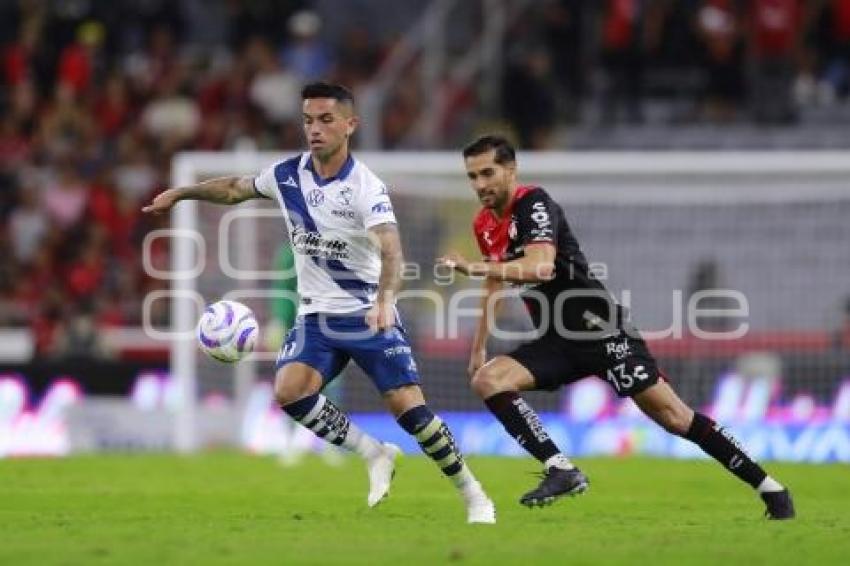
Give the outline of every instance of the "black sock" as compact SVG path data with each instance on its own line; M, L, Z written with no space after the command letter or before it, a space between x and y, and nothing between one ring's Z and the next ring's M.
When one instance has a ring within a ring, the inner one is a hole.
M708 417L700 413L695 413L691 424L685 437L698 445L709 455L717 460L736 476L754 488L758 487L767 475L765 471L747 455L740 443L724 428Z
M437 416L425 405L421 405L408 410L396 420L402 428L416 439L423 451L439 466L443 473L451 479L466 480L458 475L464 468L464 462L462 456L450 431L443 421Z
M543 427L537 414L517 392L508 391L495 394L484 401L488 409L501 423L507 432L530 454L542 463L561 452Z

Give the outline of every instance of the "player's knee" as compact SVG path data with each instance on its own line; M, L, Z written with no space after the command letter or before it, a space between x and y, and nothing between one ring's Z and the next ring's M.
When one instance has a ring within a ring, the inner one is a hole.
M493 372L485 366L478 369L473 376L470 383L472 389L481 399L488 397L493 386Z
M657 410L654 416L656 421L660 425L668 432L675 435L682 436L686 434L690 425L691 418L687 411L684 411L679 408L672 405L664 405Z
M511 389L507 375L494 364L486 364L477 370L471 381L471 386L473 390L480 398L485 399L497 393Z
M292 403L307 396L311 393L305 386L305 384L293 379L285 379L282 373L279 373L275 380L274 389L274 397L277 404L282 407Z

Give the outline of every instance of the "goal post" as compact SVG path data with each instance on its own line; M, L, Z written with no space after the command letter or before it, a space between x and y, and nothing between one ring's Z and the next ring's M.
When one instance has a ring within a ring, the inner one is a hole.
M749 327L756 337L783 334L776 344L799 335L823 336L840 323L839 311L850 281L850 151L778 151L774 152L564 152L519 153L519 181L542 185L565 208L569 222L592 261L605 262L606 284L619 299L630 295L638 324L655 331L667 330L666 321L675 320L676 300L669 293L694 285L691 277L700 261L713 262L721 283L749 298ZM277 202L249 201L238 206L252 212L221 226L228 208L184 200L171 212L170 343L171 372L180 385L180 406L175 419L175 447L185 453L199 448L197 402L204 387L199 370L207 361L198 356L194 335L199 303L210 302L238 289L260 302L268 282L255 275L269 269L273 249L286 238L282 222L275 217ZM452 247L474 254L469 225L477 203L466 182L460 152L356 152L356 156L389 185L398 216L407 258L419 266L419 281L408 280L406 289L435 289L430 259ZM412 328L414 343L430 399L449 411L473 406L462 372L462 338L435 336L427 306L417 305L404 319ZM206 178L227 175L251 175L298 151L254 152L181 152L172 161L171 186L185 186ZM259 362L268 371L269 353L230 366L217 366L213 372L228 375L232 397L238 404L257 375ZM378 405L366 398L369 383L352 385L351 401L356 410L371 411ZM223 256L250 275L233 279L219 264ZM685 391L697 401L714 385L706 382ZM829 389L823 367L811 370L812 382ZM443 295L467 288L465 282L454 282L437 290ZM200 246L191 234L199 234L205 243ZM202 273L196 277L186 276L202 266ZM768 340L766 350L776 346Z

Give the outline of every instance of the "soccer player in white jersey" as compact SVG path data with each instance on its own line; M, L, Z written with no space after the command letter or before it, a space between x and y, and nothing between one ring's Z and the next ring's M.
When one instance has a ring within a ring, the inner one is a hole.
M274 389L277 402L287 414L325 440L358 453L366 460L370 484L367 505L375 506L388 494L399 448L372 438L350 421L349 417L320 392L352 358L372 379L399 425L412 435L458 489L465 500L469 523L495 523L494 505L467 466L447 426L426 406L412 353L395 307L395 296L400 286L402 252L396 221L386 186L362 163L349 154L349 140L358 124L351 92L338 84L314 83L303 87L303 125L310 151L274 164L255 177L224 177L161 192L143 211L163 214L183 198L230 205L254 198L276 199L282 210L294 249L300 304L296 326L291 330L278 358Z

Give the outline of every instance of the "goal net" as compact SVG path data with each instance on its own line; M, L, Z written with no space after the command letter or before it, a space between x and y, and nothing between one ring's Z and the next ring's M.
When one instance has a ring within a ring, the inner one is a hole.
M850 400L850 223L850 154L834 152L708 153L552 153L519 154L520 182L544 186L561 205L596 274L629 310L673 383L686 401L726 418L767 418L782 414L805 420L837 415ZM171 253L170 291L156 298L170 302L170 327L153 329L171 343L171 372L181 385L182 403L178 417L177 446L188 450L197 445L197 403L213 394L241 406L250 403L254 383L271 382L280 337L260 341L264 346L248 360L230 367L210 360L197 351L193 330L203 305L223 297L243 301L253 309L264 328L269 323L274 278L273 258L288 238L276 201L254 200L232 208L185 201L175 208L168 237ZM464 176L462 159L455 153L361 153L357 154L390 188L406 254L405 291L398 308L412 341L428 401L438 411L481 411L482 405L469 390L466 369L479 283L434 271L434 258L452 249L474 258L478 253L470 230L477 203ZM253 174L291 153L189 153L175 157L172 184L178 187L215 176ZM537 410L595 417L614 407L601 381L583 390L530 396ZM352 364L341 377L341 404L352 413L384 411L380 398L368 379ZM491 353L505 351L516 344L526 321L514 300L498 325L506 335L491 341Z

